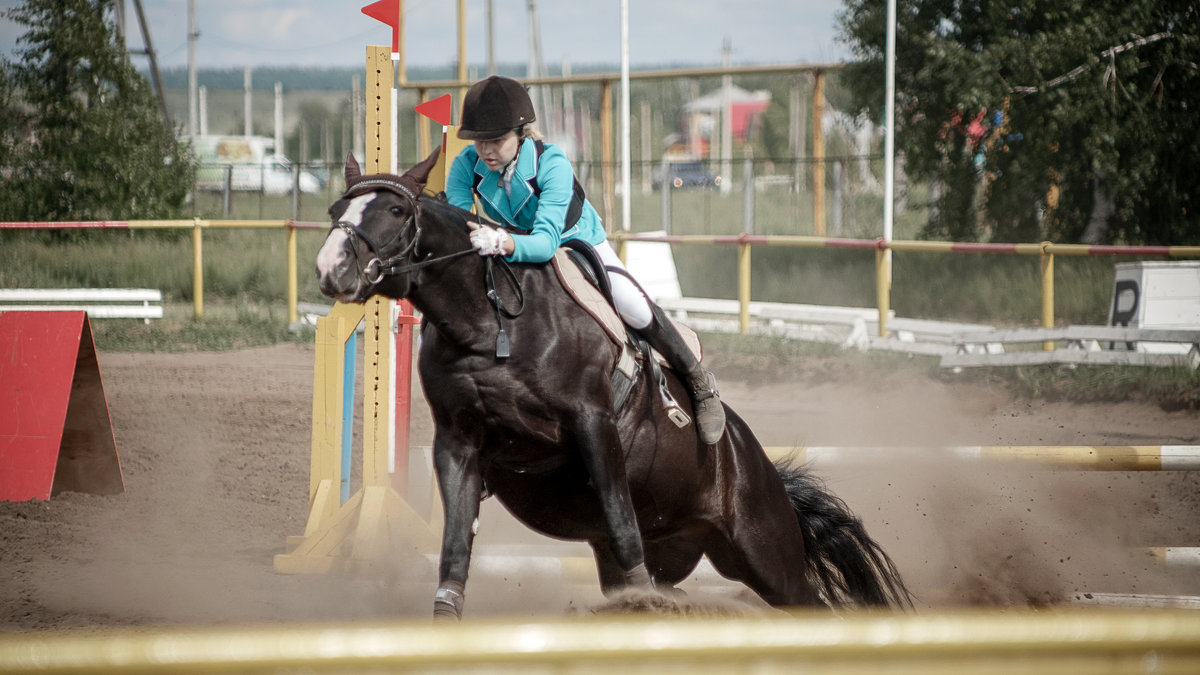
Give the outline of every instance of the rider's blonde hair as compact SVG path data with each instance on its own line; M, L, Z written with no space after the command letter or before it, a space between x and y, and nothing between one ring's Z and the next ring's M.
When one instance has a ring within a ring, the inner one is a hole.
M536 141L544 138L536 124L531 122L523 125L518 129L518 135L523 138L529 138Z

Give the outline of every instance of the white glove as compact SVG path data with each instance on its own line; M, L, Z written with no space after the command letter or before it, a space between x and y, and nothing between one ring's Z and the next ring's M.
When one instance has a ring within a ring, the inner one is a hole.
M506 231L484 225L480 225L477 229L473 229L469 235L471 246L475 248L480 256L501 255L505 253L503 246L505 241L511 237Z

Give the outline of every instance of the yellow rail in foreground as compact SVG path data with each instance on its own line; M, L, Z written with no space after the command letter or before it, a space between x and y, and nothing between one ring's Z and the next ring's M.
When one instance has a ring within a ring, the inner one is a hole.
M645 616L567 618L551 622L518 619L477 621L445 626L419 621L330 626L276 626L108 631L75 636L68 634L35 634L0 636L0 671L7 673L167 673L222 672L265 673L290 668L302 672L371 672L574 673L910 673L1200 673L1200 612L1181 610L1090 610L1066 611L983 611L927 615L856 613L840 616L826 613L770 618L668 618Z
M1102 471L1177 471L1200 470L1200 446L962 446L938 448L934 447L856 447L822 446L800 447L775 446L763 448L773 460L790 459L793 463L851 461L886 461L901 462L925 459L996 460L1025 461L1072 469Z

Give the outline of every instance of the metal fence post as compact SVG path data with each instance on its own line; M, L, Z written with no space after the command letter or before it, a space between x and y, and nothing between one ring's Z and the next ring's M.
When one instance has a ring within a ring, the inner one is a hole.
M739 334L744 335L748 334L750 313L749 308L751 294L751 245L745 241L738 243L738 289L739 311Z
M203 275L202 234L202 227L203 221L199 218L194 219L192 236L193 242L193 294L194 316L198 319L203 317L203 294L204 290Z
M1054 254L1049 251L1050 242L1043 242L1041 258L1041 289L1042 293L1041 314L1041 323L1043 328L1054 328ZM1043 351L1054 351L1054 341L1047 341L1042 344Z
M286 235L287 267L287 301L289 326L299 321L298 310L298 273L297 250L297 232L294 222L285 223Z
M753 161L753 155L747 151L744 161L743 180L744 199L743 202L743 232L751 235L755 229L754 207L755 203L754 172Z
M300 164L292 164L292 209L291 216L293 220L298 219L300 191Z
M672 230L671 224L672 197L673 183L671 179L672 173L672 165L670 161L664 160L662 164L662 178L660 182L661 204L661 212L662 228L665 233L670 235Z
M887 327L887 323L890 311L891 263L891 250L886 241L880 240L881 245L876 251L876 286L878 313L878 332L880 337L888 337L890 333Z
M232 179L233 165L228 165L225 169L225 175L223 197L223 218L228 221L231 217L232 185Z

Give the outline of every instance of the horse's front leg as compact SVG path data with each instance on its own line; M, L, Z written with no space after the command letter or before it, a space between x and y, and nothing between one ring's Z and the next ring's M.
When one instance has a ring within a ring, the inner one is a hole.
M465 590L475 529L474 524L478 516L482 482L478 464L478 450L463 439L448 439L439 432L435 437L433 454L444 511L444 525L439 570L439 586L435 596L434 607L434 619L461 619L465 598Z
M653 583L646 568L643 543L627 479L623 452L615 422L608 415L584 413L578 417L577 435L580 450L601 503L612 557L623 572L624 584L649 587Z

